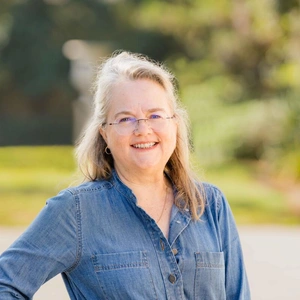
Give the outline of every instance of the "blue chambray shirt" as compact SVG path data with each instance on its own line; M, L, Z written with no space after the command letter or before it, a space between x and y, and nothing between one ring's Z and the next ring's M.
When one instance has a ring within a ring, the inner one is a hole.
M21 237L7 250L0 256L0 299L31 299L41 285L56 275L61 273L71 299L139 299L170 299L174 300L187 299L220 300L249 300L250 295L238 233L228 204L222 193L212 185L204 184L207 201L205 212L200 221L192 221L189 211L181 211L174 205L172 209L168 240L163 234L152 218L142 209L136 205L136 198L130 189L122 183L114 170L111 180L90 182L62 191L55 197L48 200L46 206Z

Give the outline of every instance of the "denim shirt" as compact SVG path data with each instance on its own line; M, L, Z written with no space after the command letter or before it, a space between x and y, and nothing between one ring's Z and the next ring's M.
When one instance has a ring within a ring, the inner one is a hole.
M156 223L147 213L136 204L136 198L130 189L121 182L114 171L111 179L85 183L77 187L65 190L47 201L47 204L35 220L13 245L0 256L0 299L31 299L41 285L56 275L61 273L71 299L139 299L170 299L174 300L187 299L220 300L224 299L235 300L249 300L250 296L239 237L229 205L221 192L212 185L204 184L207 203L204 214L199 221L193 221L188 210L180 210L174 204L171 214L169 237L165 237Z

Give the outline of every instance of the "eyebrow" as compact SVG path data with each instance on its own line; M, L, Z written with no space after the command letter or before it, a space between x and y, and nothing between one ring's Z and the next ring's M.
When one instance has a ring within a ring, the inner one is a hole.
M114 116L115 120L119 115L133 115L133 113L129 111L121 111L117 113ZM155 112L162 111L160 112L164 112L166 113L165 109L161 108L157 107L159 108L152 108L147 110L147 113Z

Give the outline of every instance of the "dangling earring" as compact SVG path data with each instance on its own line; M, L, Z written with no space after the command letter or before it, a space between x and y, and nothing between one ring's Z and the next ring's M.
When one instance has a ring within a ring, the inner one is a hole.
M108 155L111 155L111 151L110 150L106 145L105 150L104 152Z

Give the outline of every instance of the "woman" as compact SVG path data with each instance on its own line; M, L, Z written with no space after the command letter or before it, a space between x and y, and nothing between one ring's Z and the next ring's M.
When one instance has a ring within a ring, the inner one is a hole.
M178 104L172 76L165 68L141 56L124 52L111 57L102 64L96 83L94 114L77 148L78 163L86 182L77 187L67 189L48 201L46 206L28 229L0 258L0 299L30 299L42 284L61 272L71 299L245 299L250 299L249 290L237 230L229 206L221 192L214 186L199 183L192 174L189 164L188 131L185 111Z

